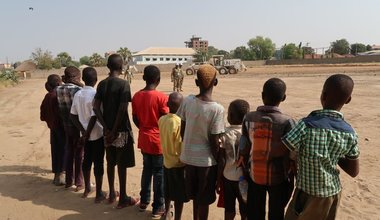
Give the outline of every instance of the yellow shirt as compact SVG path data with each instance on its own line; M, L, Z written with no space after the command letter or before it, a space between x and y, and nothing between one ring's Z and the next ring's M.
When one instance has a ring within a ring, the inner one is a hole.
M180 133L181 118L175 114L169 113L166 115L161 117L158 122L160 134L160 139L163 152L164 160L164 165L166 168L181 167L185 165L180 161L180 156L182 149L182 139Z

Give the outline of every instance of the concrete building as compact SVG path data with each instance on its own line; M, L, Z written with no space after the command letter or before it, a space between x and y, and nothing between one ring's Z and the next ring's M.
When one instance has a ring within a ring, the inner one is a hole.
M194 49L190 48L167 48L155 47L151 47L134 54L132 54L134 64L171 64L191 62L193 58L193 56L196 52Z
M186 41L185 44L187 48L192 48L197 51L207 52L208 50L208 41L206 40L201 40L201 37L196 37L194 34L190 40L191 41Z

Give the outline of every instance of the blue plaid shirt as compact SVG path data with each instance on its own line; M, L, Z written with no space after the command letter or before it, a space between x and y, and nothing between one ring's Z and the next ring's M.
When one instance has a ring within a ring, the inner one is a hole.
M74 126L70 118L70 112L72 104L72 103L75 93L81 89L82 88L78 86L71 83L67 83L65 84L57 87L56 90L58 103L60 115L62 119L64 126Z
M284 144L291 150L297 152L298 172L296 186L303 191L313 196L322 197L327 197L335 195L341 191L341 185L339 177L339 172L337 165L340 158L358 159L359 154L358 143L358 139L357 135L353 129L344 119L342 113L337 111L324 109L322 110L313 111L309 116L303 119L288 133L282 139Z

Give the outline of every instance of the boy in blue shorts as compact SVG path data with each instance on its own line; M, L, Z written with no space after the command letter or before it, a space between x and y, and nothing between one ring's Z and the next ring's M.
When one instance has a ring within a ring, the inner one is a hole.
M217 70L209 64L205 64L200 67L197 73L196 85L199 87L199 94L195 96L191 95L185 98L176 114L181 118L181 134L184 143L180 158L182 162L186 164L185 169L185 173L186 191L189 198L193 200L193 218L203 220L208 219L209 205L215 201L216 197L215 192L216 188L217 170L217 162L221 136L224 132L224 107L212 100L212 94L214 86L218 83L216 76Z
M342 187L340 182L338 165L348 174L352 177L358 176L359 171L359 159L358 138L356 133L352 127L344 120L343 115L340 111L344 105L350 103L354 84L353 80L349 76L342 74L336 74L329 77L325 82L320 99L323 109L311 112L307 117L302 119L292 130L283 137L283 143L291 150L297 152L297 174L296 189L286 214L285 219L290 220L303 220L310 219L331 220L335 219L340 200Z

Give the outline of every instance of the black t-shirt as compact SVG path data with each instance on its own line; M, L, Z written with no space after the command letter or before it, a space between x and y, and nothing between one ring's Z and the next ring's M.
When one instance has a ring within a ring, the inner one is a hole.
M114 125L120 104L125 103L131 102L131 94L130 87L129 83L125 80L121 79L117 77L108 77L103 80L98 84L95 99L102 101L103 113L103 117L108 129L112 130ZM131 131L131 126L129 118L128 111L126 111L122 118L121 126L118 130L119 132L126 131Z

